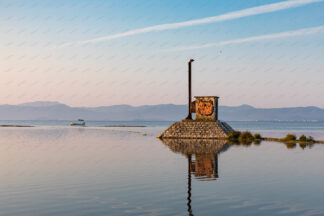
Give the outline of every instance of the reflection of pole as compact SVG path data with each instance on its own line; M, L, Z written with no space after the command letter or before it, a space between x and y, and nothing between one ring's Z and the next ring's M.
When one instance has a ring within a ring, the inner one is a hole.
M218 155L216 152L216 155L214 157L214 168L215 178L216 178L220 177L218 175Z
M190 170L191 162L191 155L188 155L188 194L187 201L188 201L187 203L189 216L194 216L192 212L191 203L191 174Z
M190 61L188 63L188 100L189 98L188 103L188 115L186 119L191 120L192 120L192 116L190 107L191 105L191 64L194 60L195 59L190 59Z

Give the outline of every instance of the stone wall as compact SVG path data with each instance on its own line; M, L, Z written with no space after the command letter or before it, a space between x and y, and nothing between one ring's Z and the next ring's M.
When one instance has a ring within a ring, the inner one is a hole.
M234 130L227 124L227 123L219 121L183 121L181 122L176 122L173 124L159 135L158 138L162 138L162 139L166 138L189 139L211 139L226 138L228 133Z

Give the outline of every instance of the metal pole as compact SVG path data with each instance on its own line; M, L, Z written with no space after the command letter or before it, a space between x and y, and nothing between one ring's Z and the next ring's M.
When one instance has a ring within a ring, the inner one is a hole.
M190 107L191 105L191 64L194 60L195 59L190 59L190 61L188 63L188 115L186 119L188 120L192 120L192 116Z
M218 119L218 98L216 98L215 105L215 110L216 108L215 113L215 118L216 122Z

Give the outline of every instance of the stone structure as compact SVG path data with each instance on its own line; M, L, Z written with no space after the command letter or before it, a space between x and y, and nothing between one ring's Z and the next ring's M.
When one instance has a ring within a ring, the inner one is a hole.
M184 121L174 123L168 128L159 135L158 138L164 139L168 138L185 139L215 139L226 138L228 133L234 130L225 122L219 121L199 121L195 120L189 121L184 120Z
M219 139L226 138L228 133L232 132L233 130L227 123L218 120L218 96L195 96L196 101L192 102L191 99L191 65L194 60L191 58L188 64L188 115L185 120L173 124L159 135L158 138L164 139L168 138L185 139ZM196 112L196 118L194 121L191 114Z

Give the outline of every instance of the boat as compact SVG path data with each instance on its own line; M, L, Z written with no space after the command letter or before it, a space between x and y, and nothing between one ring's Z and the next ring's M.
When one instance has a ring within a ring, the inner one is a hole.
M85 126L85 121L82 119L78 119L78 121L76 122L70 122L70 126Z

